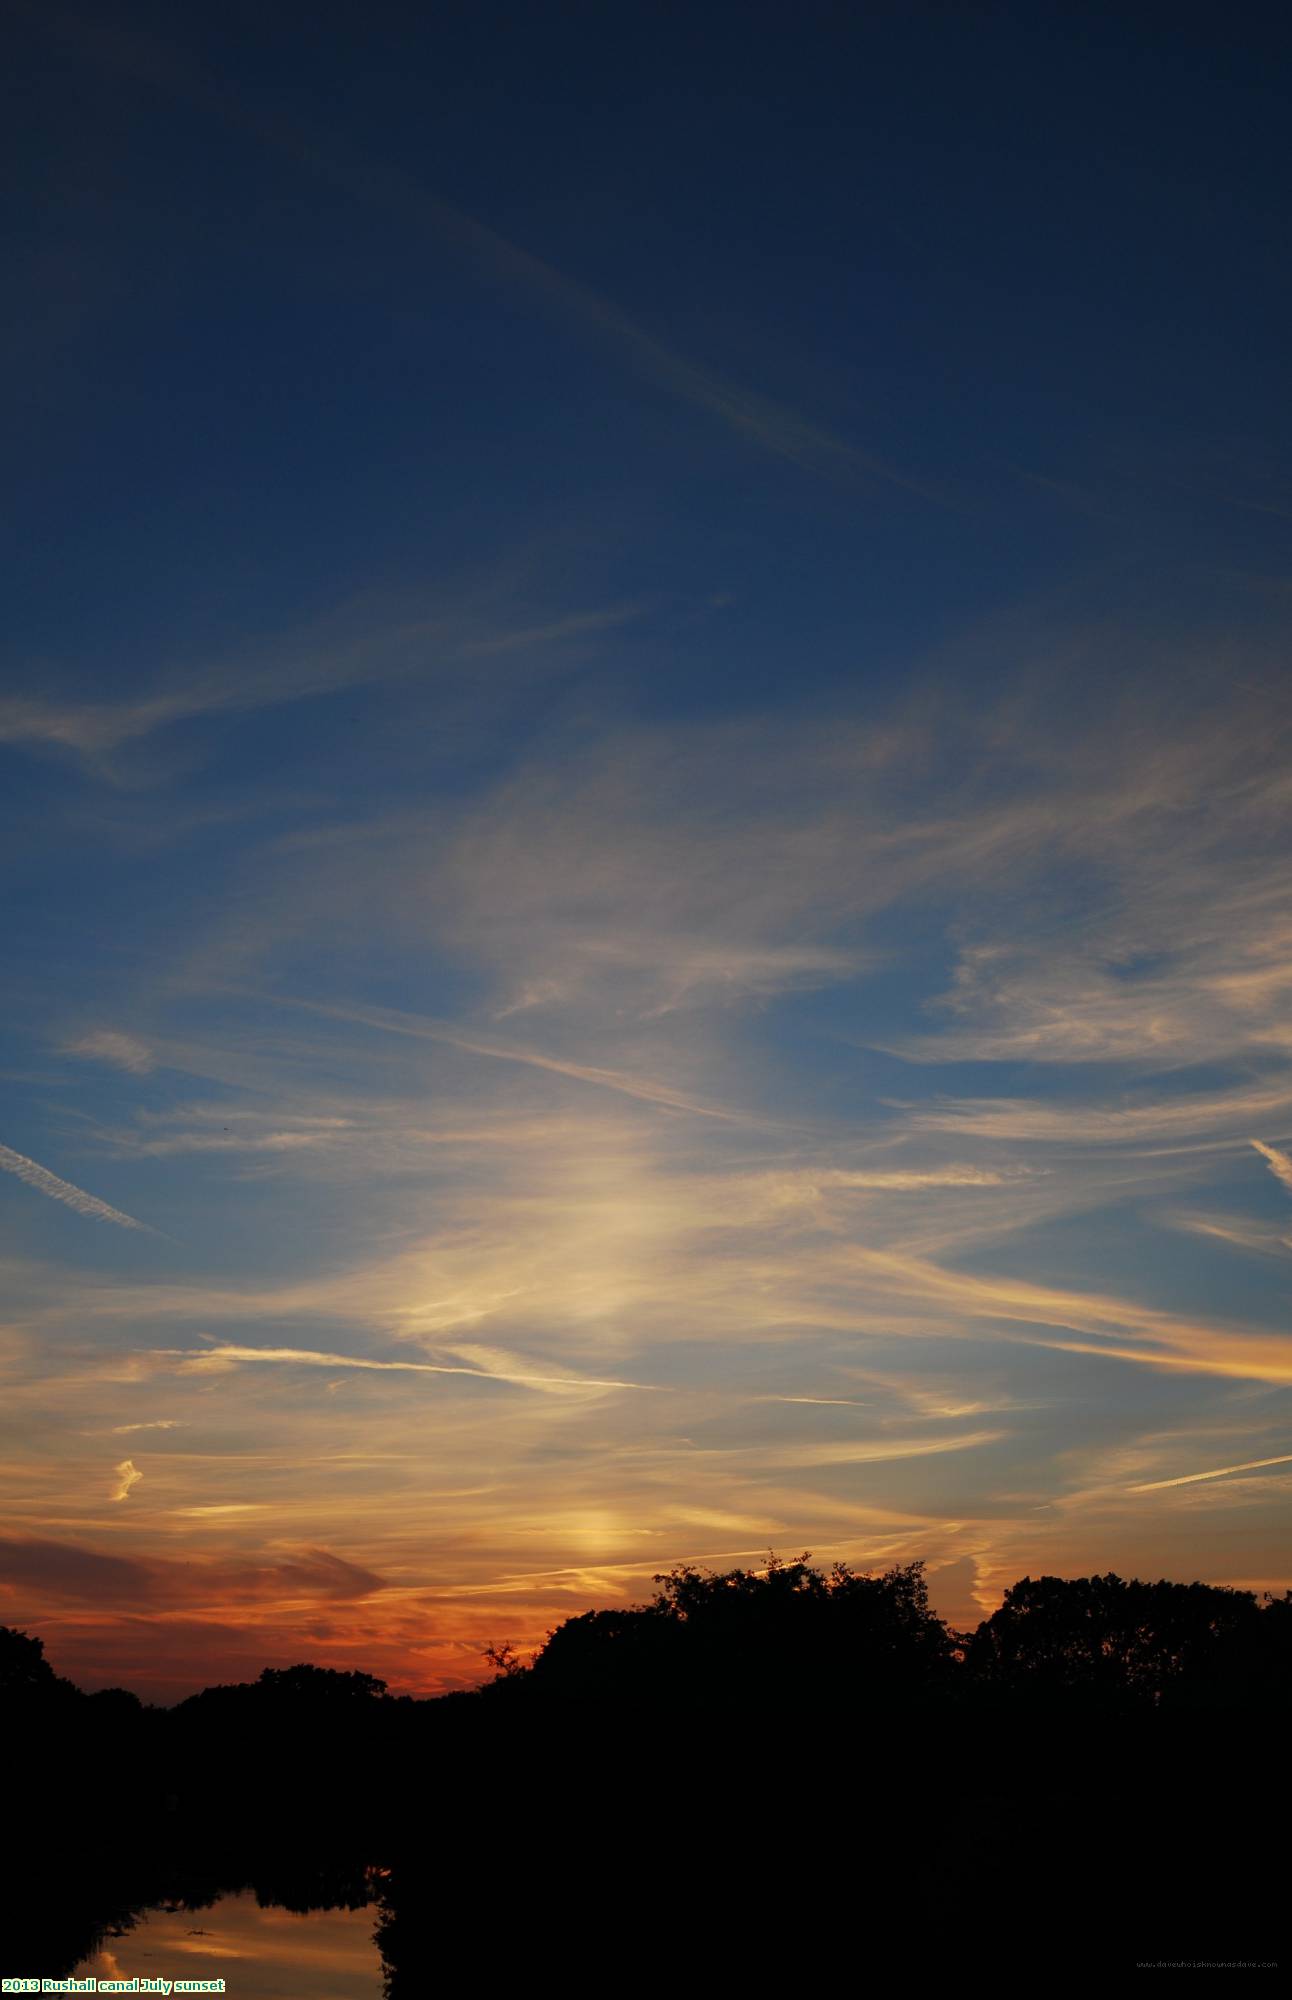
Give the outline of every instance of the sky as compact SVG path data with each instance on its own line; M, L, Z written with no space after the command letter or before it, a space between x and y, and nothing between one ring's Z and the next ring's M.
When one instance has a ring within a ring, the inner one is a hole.
M1268 8L621 5L278 8L18 5L7 67L4 590L0 771L5 946L0 1024L0 1621L39 1633L58 1672L165 1700L305 1657L425 1693L479 1682L487 1643L533 1648L567 1614L641 1599L672 1564L757 1565L769 1550L869 1568L923 1559L939 1614L973 1626L1022 1575L1118 1572L1279 1590L1291 1586L1292 788L1287 21Z

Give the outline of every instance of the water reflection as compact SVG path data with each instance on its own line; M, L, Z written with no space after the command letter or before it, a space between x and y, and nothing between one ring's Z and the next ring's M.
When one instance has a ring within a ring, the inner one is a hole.
M77 1976L223 1978L235 2000L378 2000L383 1993L382 1963L373 1938L375 1913L371 1907L316 1909L304 1912L260 1904L251 1889L222 1897L207 1908L157 1907L140 1913L122 1935L105 1937L99 1948L76 1966Z

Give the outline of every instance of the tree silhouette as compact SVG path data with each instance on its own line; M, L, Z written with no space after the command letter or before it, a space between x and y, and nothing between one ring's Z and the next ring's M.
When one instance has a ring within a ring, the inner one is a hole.
M8 1697L36 1694L52 1690L57 1678L44 1657L43 1640L12 1628L0 1627L0 1695Z
M0 1626L0 1700L7 1703L62 1702L81 1699L80 1691L71 1681L57 1675L44 1657L44 1645L41 1639L12 1628Z
M317 1704L364 1703L381 1699L386 1695L387 1685L385 1681L364 1672L321 1668L305 1662L283 1669L265 1668L254 1685L261 1695L277 1703L313 1705Z
M23 1816L21 1851L6 1888L11 1971L70 1971L94 1939L160 1902L193 1909L243 1884L298 1910L377 1897L390 2000L411 2000L442 1972L446 1913L506 1908L513 1936L538 1936L576 1883L580 1908L605 1912L619 1949L625 1894L663 1908L688 1895L699 1910L719 1868L736 1881L808 1884L820 1909L855 1907L859 1883L886 1919L868 1962L891 1941L904 1953L929 1908L958 1912L961 1935L1008 1884L1011 1950L1073 1907L1083 1916L1064 1953L1089 1946L1104 1968L1119 1939L1144 1956L1259 1956L1283 1893L1276 1790L1251 1784L1279 1744L1292 1686L1292 1593L1260 1603L1251 1592L1104 1576L1023 1578L972 1635L955 1638L932 1612L920 1562L873 1573L816 1567L807 1554L717 1573L684 1564L659 1574L647 1602L564 1619L527 1667L509 1642L487 1649L496 1679L475 1693L393 1698L377 1676L297 1664L157 1710L118 1689L87 1698L52 1672L39 1639L0 1627L0 1688L8 1784ZM730 1926L684 1928L669 1943L728 1978ZM776 1984L764 1928L745 1926L759 1978ZM544 1837L513 1839L506 1815L533 1810ZM785 1982L826 1972L796 1959ZM801 1955L800 1926L777 1932ZM104 1809L67 1812L86 1796Z
M966 1652L970 1674L980 1685L1031 1703L1075 1702L1103 1708L1152 1707L1185 1699L1221 1698L1227 1685L1248 1684L1270 1612L1261 1613L1253 1593L1197 1583L1127 1581L1111 1574L1074 1579L1025 1578L1009 1589L999 1610L979 1627ZM1270 1626L1281 1624L1281 1613L1275 1613Z
M706 1572L684 1565L656 1576L657 1594L648 1604L630 1609L591 1611L569 1619L550 1634L526 1677L536 1696L674 1704L759 1701L791 1694L835 1698L867 1691L905 1699L949 1685L954 1646L945 1626L930 1610L922 1563L915 1562L873 1576L837 1563L827 1574L814 1567L808 1552L789 1562L770 1554L764 1568Z

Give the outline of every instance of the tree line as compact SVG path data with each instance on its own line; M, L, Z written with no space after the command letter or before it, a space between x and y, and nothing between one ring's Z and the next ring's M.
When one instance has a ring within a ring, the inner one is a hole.
M986 1926L1005 1920L1014 1953L1044 1953L1061 1936L1064 1967L1105 1971L1157 1959L1270 1958L1286 1908L1280 1780L1292 1703L1292 1595L1106 1576L1022 1578L974 1631L956 1631L932 1611L922 1563L871 1573L815 1566L808 1555L715 1574L684 1565L659 1576L647 1602L568 1617L526 1661L505 1641L488 1648L489 1675L476 1690L422 1699L393 1695L376 1675L298 1664L157 1709L118 1688L87 1696L54 1672L37 1637L0 1627L0 1728L17 1871L8 1879L5 1973L68 1972L98 1939L127 1938L142 1909L166 1900L196 1908L239 1883L292 1908L373 1897L389 2000L413 2000L443 1983L449 1944L474 1925L502 1968L529 1973L572 1907L595 1946L596 1980L632 1974L622 1941L650 1935L661 1978L809 1984L826 1979L835 1924L868 1966L965 1963ZM783 1914L754 1921L769 1897Z
M120 1687L86 1695L53 1671L39 1638L0 1625L0 1700L11 1713L50 1714L107 1738L165 1714L178 1743L243 1730L259 1719L272 1731L289 1731L294 1718L339 1729L373 1715L436 1711L465 1725L467 1707L517 1711L546 1703L613 1703L647 1707L757 1703L791 1692L831 1704L867 1693L890 1703L1135 1714L1151 1709L1281 1708L1292 1690L1292 1590L1280 1596L1200 1583L1126 1580L1112 1573L1078 1578L1026 1577L1007 1590L999 1608L971 1631L956 1631L930 1609L925 1564L916 1561L874 1574L839 1563L824 1571L806 1553L790 1562L771 1554L763 1567L710 1572L683 1565L657 1576L651 1600L633 1607L589 1610L561 1621L527 1663L509 1641L484 1649L493 1677L468 1694L420 1698L391 1695L380 1677L307 1664L265 1669L255 1682L210 1686L167 1711L149 1708Z

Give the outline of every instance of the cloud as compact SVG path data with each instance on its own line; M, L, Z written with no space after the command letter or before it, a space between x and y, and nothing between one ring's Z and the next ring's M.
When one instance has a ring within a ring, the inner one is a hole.
M9 1585L29 1589L43 1598L78 1599L93 1603L124 1604L151 1595L148 1565L139 1559L106 1554L50 1538L0 1536L0 1580Z
M264 960L322 926L353 938L414 928L494 982L480 1008L490 1021L541 1015L544 1046L509 1053L621 1076L630 1065L590 1053L615 1024L668 1024L674 1015L772 1004L818 988L855 986L902 955L874 950L865 927L897 907L946 932L957 954L951 990L926 998L932 1032L858 1037L918 1063L1018 1060L1066 1066L1134 1062L1138 1073L1235 1058L1275 1080L1292 1054L1284 1001L1292 988L1292 899L1263 864L1274 801L1278 726L1264 746L1240 712L1155 745L1133 718L1113 759L1078 718L1064 747L1026 737L1002 745L999 715L967 716L949 692L944 730L922 714L837 717L777 726L748 718L675 730L632 728L546 747L454 810L397 808L373 821L320 828L270 852L271 875L258 865L256 940ZM477 1022L431 1020L427 1024L501 1055L504 1044ZM1064 900L1039 935L1036 913L1055 892ZM958 730L969 747L958 765L946 752ZM705 1093L669 1076L666 1086L702 1102ZM247 949L247 908L238 902L239 949Z
M408 680L434 670L445 695L451 682L467 685L480 657L518 655L573 645L641 617L641 604L611 606L513 626L499 617L498 600L505 586L495 577L490 586L466 591L436 609L395 616L391 606L360 599L279 639L248 642L231 658L193 669L173 669L158 678L151 690L110 702L65 700L19 694L0 699L0 742L71 750L109 776L112 753L174 725L217 716L234 716L326 697L356 686Z
M136 1037L113 1030L97 1030L87 1032L64 1044L64 1052L89 1060L105 1062L134 1074L146 1074L154 1068L154 1061L148 1046Z
M503 1603L526 1644L566 1612L647 1593L652 1572L697 1551L750 1562L772 1544L865 1563L926 1557L985 1610L1016 1575L1103 1565L1225 1580L1242 1508L1242 1574L1275 1579L1287 1558L1261 1477L1292 1366L1276 1267L1228 1246L1267 1247L1270 1225L1222 1212L1261 1198L1247 1134L1281 1130L1292 1096L1284 973L1292 959L1269 758L1244 725L1181 738L1174 711L1126 752L1108 715L1056 745L951 704L898 723L858 715L789 730L750 722L551 736L474 791L246 846L227 901L229 932L258 968L233 989L225 954L204 930L173 983L141 992L159 1078L125 1130L89 1122L88 1137L178 1193L200 1180L201 1246L160 1279L13 1265L0 1363L19 1444L0 1465L6 1519L39 1536L94 1539L102 1432L152 1424L145 1524L213 1553L208 1597L149 1598L136 1629L51 1612L51 1653L155 1687L291 1657L304 1629L234 1574L319 1542L389 1585L372 1599L330 1600L319 1658L388 1670L406 1687L476 1681L481 1607ZM1240 1478L1182 1476L1179 1506L1146 1508L1126 1492L1200 1462ZM224 1247L250 1227L257 1261L230 1265ZM1196 1491L1194 1544L1170 1526ZM49 1451L26 1446L28 1421L54 1426ZM1213 1232L1172 1245L1159 1224ZM887 1030L919 1020L919 1047Z
M78 1603L90 1609L164 1609L183 1606L217 1609L223 1604L264 1602L279 1605L304 1599L346 1601L362 1599L386 1587L382 1577L325 1549L305 1548L293 1554L232 1558L189 1553L182 1559L152 1556L121 1557L74 1543L46 1537L0 1536L0 1583L26 1592L33 1601Z
M444 1043L468 1054L536 1068L670 1109L731 1123L745 1123L747 1115L701 1102L666 1082L554 1056L523 1046L484 1038L448 1023L388 1009L326 1004L288 995L265 995L273 1004L297 1008L303 1011L395 1034Z
M268 1286L227 1289L193 1283L65 1288L65 1309L79 1325L158 1322L312 1327L325 1317L366 1341L375 1330L431 1350L414 1363L389 1363L338 1343L360 1366L444 1374L485 1372L555 1387L664 1386L674 1374L624 1364L647 1343L661 1354L701 1341L709 1353L774 1349L791 1328L868 1338L1006 1340L1239 1379L1286 1380L1291 1367L1285 1340L1258 1327L1180 1315L1136 1299L984 1268L986 1241L1070 1214L1078 1200L1122 1200L1124 1184L1144 1196L1145 1168L1074 1190L1067 1173L914 1158L899 1139L848 1165L805 1158L796 1137L760 1131L749 1161L713 1156L707 1126L655 1125L595 1112L532 1120L527 1113L471 1132L452 1103L445 1105L444 1158L431 1182L432 1220L417 1173L394 1199L374 1192L374 1168L406 1172L418 1158L397 1133L388 1159L374 1134L354 1163L349 1184L390 1221L405 1213L396 1245ZM167 1352L187 1369L216 1370L239 1359L302 1357L304 1365L344 1371L347 1361L300 1338ZM447 1337L489 1323L491 1347L448 1364L441 1351ZM838 1384L791 1379L758 1387L831 1398ZM515 1352L534 1344L560 1359L565 1371Z
M1262 1155L1275 1177L1292 1193L1292 1158L1287 1153L1253 1138L1249 1143Z
M0 1145L0 1169L10 1173L43 1194L90 1218L107 1221L129 1230L145 1231L148 1226L112 1207L105 1202L57 1176L36 1162L6 1146Z
M844 1254L859 1270L886 1284L894 1294L942 1303L958 1319L984 1319L1039 1328L1056 1328L1098 1336L1098 1344L1054 1340L1035 1332L1024 1337L1040 1345L1152 1367L1184 1370L1280 1384L1292 1382L1292 1343L1281 1333L1269 1334L1189 1319L1115 1295L1076 1291L1021 1278L968 1274L895 1252L852 1246Z
M114 1501L124 1501L128 1496L135 1485L143 1478L143 1474L137 1469L131 1460L127 1459L114 1468L114 1489L109 1497Z
M863 1191L915 1192L948 1188L981 1187L999 1187L1013 1184L1027 1176L1028 1169L1020 1167L1004 1170L965 1165L951 1165L920 1170L894 1169L833 1170L814 1177L818 1185Z
M1163 1226L1178 1229L1229 1245L1233 1248L1262 1255L1284 1257L1292 1244L1292 1237L1281 1228L1240 1215L1219 1215L1185 1211L1163 1211L1156 1218Z
M366 1151L371 1159L374 1145L397 1115L396 1107L350 1100L345 1115L308 1113L288 1104L275 1108L250 1109L227 1100L215 1104L187 1103L135 1109L133 1125L121 1127L95 1126L95 1141L116 1156L146 1159L194 1155L264 1155L270 1165L274 1156L334 1150L339 1146ZM283 1165L290 1170L295 1163L289 1157ZM397 1114L406 1117L406 1107L400 1106Z
M572 988L603 971L638 976L648 971L661 983L661 997L643 1011L652 1019L682 1007L723 999L767 998L850 980L864 968L859 952L819 945L761 943L736 940L708 943L683 936L621 933L617 936L583 937L573 945L582 966L567 969L566 979L551 975L524 984L517 996L495 1012L496 1019L566 1000Z
M1046 1100L1038 1097L937 1099L928 1109L905 1101L895 1106L905 1112L908 1129L1057 1145L1078 1144L1105 1147L1142 1146L1152 1143L1181 1143L1228 1133L1236 1136L1255 1113L1277 1114L1292 1108L1292 1077L1281 1076L1277 1081L1224 1091L1197 1092L1177 1089L1176 1094L1109 1104Z
M187 1154L249 1153L294 1153L303 1149L318 1148L335 1142L336 1134L317 1131L290 1130L258 1133L238 1132L225 1133L199 1132L177 1133L162 1137L142 1138L132 1135L122 1142L122 1149L144 1157L166 1157Z

